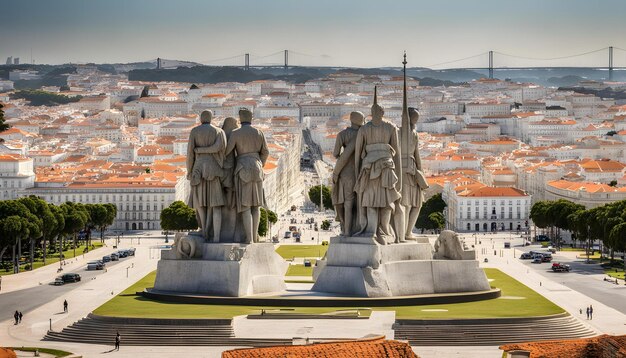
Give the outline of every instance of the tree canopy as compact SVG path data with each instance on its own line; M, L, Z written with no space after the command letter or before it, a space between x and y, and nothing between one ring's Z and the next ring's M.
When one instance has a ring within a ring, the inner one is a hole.
M173 203L162 211L160 216L161 224L161 228L167 231L171 230L173 231L194 230L198 228L198 225L195 212L194 210L181 201L174 201Z
M323 198L323 202L324 208L329 209L333 209L331 194L331 190L328 186L322 185ZM308 194L311 201L318 206L320 205L320 185L315 185L317 186L312 186L309 190Z
M437 230L445 227L445 218L443 214L444 209L447 205L442 198L442 194L440 193L434 195L430 198L423 204L415 226L416 228L424 230ZM432 216L436 213L438 213L441 215ZM443 221L443 226L441 225L441 221Z
M8 130L10 127L11 126L6 123L5 124L4 111L1 109L4 107L0 102L0 132L2 132Z

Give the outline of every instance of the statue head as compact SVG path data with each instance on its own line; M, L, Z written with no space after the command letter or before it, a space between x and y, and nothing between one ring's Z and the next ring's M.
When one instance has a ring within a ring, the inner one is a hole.
M363 113L359 111L354 111L350 113L350 120L351 124L359 127L363 125L365 120L365 117Z
M222 128L227 135L235 129L239 127L238 121L236 118L230 117L226 117L222 125Z
M200 116L200 122L203 124L210 124L212 120L213 116L213 112L210 110L206 110L202 112Z
M409 116L411 123L412 126L416 126L415 125L419 119L419 113L417 109L418 108L410 107L408 109Z
M240 123L251 123L252 121L252 113L249 109L245 108L241 108L239 111Z

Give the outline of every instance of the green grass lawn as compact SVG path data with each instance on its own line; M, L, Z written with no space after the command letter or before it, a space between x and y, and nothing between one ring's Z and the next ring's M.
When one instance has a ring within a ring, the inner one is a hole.
M557 314L565 311L518 281L496 269L485 269L487 276L493 280L489 284L501 289L503 298L474 302L437 305L384 307L376 307L372 310L395 310L398 318L413 319L426 318L430 319L514 317L539 316ZM157 272L152 272L129 288L95 310L94 314L109 316L133 317L170 318L231 318L238 315L257 314L263 309L277 309L281 307L241 306L186 304L163 302L147 299L135 293L153 286ZM340 307L297 307L293 313L328 313L348 309ZM434 309L445 310L440 312L426 311ZM523 299L507 299L507 297L517 298L524 297Z
M64 357L72 355L73 353L55 349L44 348L30 347L10 347L10 349L19 351L24 352L35 352L35 350L39 351L39 353L43 353L52 355L56 357Z
M58 263L59 259L59 253L55 253L53 254L48 254L46 260L46 265ZM33 270L44 266L42 259L43 258L39 258L34 260L33 266ZM63 252L65 259L70 259L74 258L74 249L70 249ZM77 256L83 255L83 252L87 245L79 245L75 251ZM25 272L24 266L29 263L28 257L25 257L26 261L22 260L20 264L20 272ZM92 241L92 246L96 247L91 250L98 249L104 245L100 242ZM3 270L0 271L0 276L4 276L13 274L11 267L9 271Z
M585 248L577 248L567 247L563 247L559 250L561 251L580 252L585 252Z
M311 260L311 265L313 266L307 267L306 267L302 264L290 265L286 274L286 276L312 276L313 268L315 264L315 260Z
M328 246L322 245L281 245L275 250L279 255L286 259L291 259L295 257L323 257L328 249Z
M620 279L624 280L625 278L625 272L622 270L617 270L613 268L609 268L611 269L605 269L604 272L607 275L611 277Z

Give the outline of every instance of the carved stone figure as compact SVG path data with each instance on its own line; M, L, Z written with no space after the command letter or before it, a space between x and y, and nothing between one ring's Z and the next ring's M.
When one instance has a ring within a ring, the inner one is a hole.
M384 109L377 103L376 88L372 110L372 120L361 127L358 131L355 150L355 167L357 178L356 191L359 197L360 204L366 211L366 225L362 226L360 235L373 235L378 243L386 244L388 239L394 237L392 229L390 224L396 201L400 199L401 181L401 167L398 142L398 132L395 125L383 119Z
M409 128L402 127L400 131L401 141L406 140L406 152L402 151L402 197L401 202L405 210L406 234L406 239L412 239L412 230L416 223L423 201L423 192L428 186L422 171L420 155L419 156L418 137L415 127L419 117L418 110L412 107L408 109L410 124Z
M226 156L235 151L235 166L233 178L237 212L241 214L246 243L258 242L258 229L260 217L259 207L265 205L263 186L263 167L269 155L267 144L263 132L251 126L252 118L252 112L247 109L241 109L239 112L241 127L232 131L226 150Z
M434 250L433 259L440 260L475 260L475 251L467 251L463 249L461 242L456 232L449 230L443 230L438 237L434 245Z
M243 233L240 229L241 222L238 218L236 207L233 175L235 167L235 153L231 152L226 156L224 161L222 183L224 189L225 201L225 205L222 210L222 229L221 238L223 242L239 242ZM222 129L226 135L227 143L230 138L232 131L240 127L237 119L232 117L226 117L222 125Z
M337 136L333 153L337 161L333 171L333 180L332 201L341 225L343 236L350 236L357 227L353 221L357 218L355 214L356 208L355 203L356 199L355 186L356 182L355 163L355 153L356 139L359 129L364 123L364 115L360 112L352 112L350 115L351 126L341 131Z
M187 160L187 179L190 180L191 190L189 200L189 206L195 209L201 232L205 239L219 243L222 217L222 207L225 203L221 180L223 175L222 169L224 164L226 144L226 138L223 130L210 124L214 114L210 111L203 111L200 117L201 124L191 130L188 147Z

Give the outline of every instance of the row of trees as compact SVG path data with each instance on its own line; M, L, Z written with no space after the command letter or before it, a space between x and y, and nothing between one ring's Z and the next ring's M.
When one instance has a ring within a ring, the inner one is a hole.
M181 201L175 201L162 211L160 217L160 224L162 229L166 231L166 242L168 239L169 231L187 231L196 230L198 226L195 210L191 208ZM277 214L273 211L260 208L260 221L258 231L259 236L266 236L270 224L275 224L278 219Z
M604 246L610 250L611 261L613 261L615 251L622 252L626 250L626 200L618 201L587 210L583 205L578 204L562 199L555 201L540 201L534 204L531 210L530 217L538 228L547 229L552 240L559 243L561 230L571 231L573 239L586 243L586 253L588 257L590 249L596 240L600 241Z
M117 208L112 204L84 204L67 202L57 206L47 202L35 195L14 200L8 200L0 201L0 260L4 257L6 250L12 248L12 263L14 272L18 273L20 269L19 264L23 245L27 243L29 247L30 270L33 266L35 247L42 245L43 255L42 259L45 266L48 252L48 243L56 247L56 241L60 239L59 254L61 254L64 240L69 238L73 239L74 256L77 244L78 234L82 231L89 247L91 243L91 231L96 230L100 231L100 239L103 240L104 232L108 226L112 224L117 213Z

